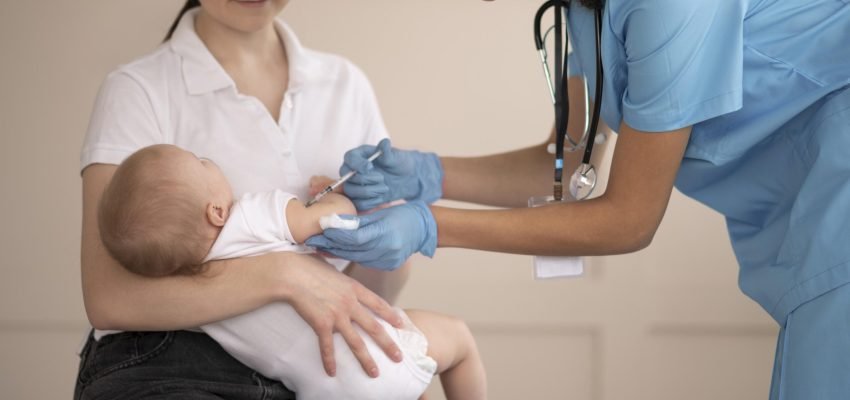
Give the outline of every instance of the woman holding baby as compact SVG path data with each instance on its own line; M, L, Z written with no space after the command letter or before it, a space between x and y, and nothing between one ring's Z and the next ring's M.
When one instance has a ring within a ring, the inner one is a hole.
M312 255L282 252L205 263L202 275L155 277L140 276L121 267L103 246L98 226L98 205L119 164L136 151L157 144L173 144L204 160L213 160L229 182L235 195L283 189L302 199L308 198L310 176L334 176L346 150L364 144L375 144L388 136L370 84L362 72L344 58L304 49L288 26L276 19L288 0L188 0L162 45L153 52L115 70L105 80L98 95L81 155L83 189L82 280L86 312L94 329L83 349L75 399L117 398L234 398L295 399L295 395L279 381L264 377L233 358L212 339L195 328L211 322L224 320L276 302L288 302L316 333L324 371L331 376L338 374L334 356L349 349L369 377L381 375L376 358L383 357L400 364L403 353L376 318L400 328L403 320L389 305L406 279L406 270L388 274L350 265L348 275L338 273L334 265ZM368 353L366 340L382 351ZM383 299L369 288L384 288ZM345 340L334 346L334 332ZM320 148L324 157L314 157Z

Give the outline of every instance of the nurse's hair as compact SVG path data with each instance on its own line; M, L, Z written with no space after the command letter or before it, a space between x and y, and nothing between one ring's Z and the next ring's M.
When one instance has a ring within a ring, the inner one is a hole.
M205 201L201 192L179 173L173 154L174 146L154 145L138 151L129 157L118 167L103 194L98 208L98 224L102 241L110 255L129 271L143 276L192 275L203 271L202 262L215 238L210 235L205 218Z
M600 10L604 7L605 1L606 0L579 0L582 5L587 8L594 10Z
M179 12L175 20L172 24L167 33L163 41L164 42L170 40L180 21L184 14L193 8L198 7L201 5L199 0L187 0L186 2Z

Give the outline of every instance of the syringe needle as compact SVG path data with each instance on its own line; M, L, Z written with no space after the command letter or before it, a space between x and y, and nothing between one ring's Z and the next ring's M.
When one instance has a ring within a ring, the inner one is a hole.
M341 178L325 188L305 204L305 207L309 207L317 202L326 195L331 192L344 183L356 174L356 170L352 170L347 173ZM367 159L368 163L373 161L382 154L382 150L378 150Z

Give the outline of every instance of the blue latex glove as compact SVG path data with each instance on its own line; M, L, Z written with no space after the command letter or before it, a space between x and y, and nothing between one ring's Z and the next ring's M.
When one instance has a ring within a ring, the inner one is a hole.
M339 172L341 177L353 169L358 172L344 184L344 192L353 202L358 210L369 210L381 205L395 200L420 201L430 204L442 197L443 169L438 156L433 153L426 153L392 148L390 139L384 139L376 146L364 145L348 151L345 155L344 163ZM379 148L383 154L372 162L367 161L368 157L374 154Z
M360 218L360 227L356 230L327 229L320 235L314 236L306 240L306 244L344 259L350 260L366 266L386 271L394 270L403 264L412 254L419 252L429 257L433 257L437 242L437 227L432 213L424 202L415 201L379 210L373 213L357 217L348 215L340 216L345 219Z

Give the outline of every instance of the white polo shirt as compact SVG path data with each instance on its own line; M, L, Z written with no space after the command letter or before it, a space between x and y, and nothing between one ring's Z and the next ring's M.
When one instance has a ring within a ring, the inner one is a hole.
M275 121L257 98L238 93L234 82L200 40L194 29L195 10L187 13L181 20L172 38L150 54L119 68L108 76L98 94L81 155L81 169L93 163L118 164L133 152L149 145L163 143L174 144L217 163L230 181L237 198L248 192L264 192L280 189L306 199L309 177L313 175L336 177L346 151L362 144L375 144L387 135L371 85L363 73L350 62L340 57L303 48L289 27L280 19L274 23L285 47L290 65L289 86L282 103L279 121Z
M362 144L375 144L388 136L370 83L363 73L349 61L340 57L303 48L290 28L279 18L274 24L285 48L290 66L288 88L283 100L279 120L275 121L258 99L238 93L235 84L198 37L194 29L195 9L185 14L170 40L150 54L119 68L107 77L98 94L81 154L81 170L93 163L118 164L135 151L150 145L164 143L173 144L215 162L227 177L237 198L248 192L268 192L277 189L294 194L302 200L307 197L309 177L315 175L336 177L346 151ZM96 338L111 332L97 331Z

